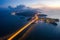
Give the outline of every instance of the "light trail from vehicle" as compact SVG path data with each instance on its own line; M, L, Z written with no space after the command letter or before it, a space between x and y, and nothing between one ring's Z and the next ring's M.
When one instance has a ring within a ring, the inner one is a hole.
M20 29L11 36L9 36L11 37L7 39L10 40L11 40L19 34L30 25L39 19L38 18L37 14L36 13L34 17L35 19L32 20L28 23L22 28Z
M17 40L26 40L26 39L29 35L31 31L32 33L32 31L36 25L37 24L34 24L31 26L30 27L22 36L23 37L21 37Z

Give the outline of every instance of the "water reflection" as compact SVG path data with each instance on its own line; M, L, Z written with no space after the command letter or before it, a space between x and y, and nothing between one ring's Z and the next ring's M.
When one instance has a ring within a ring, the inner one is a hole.
M59 37L60 37L60 34L59 34L60 32L58 32L60 28L58 29L58 27L60 26L59 24L58 26L55 26L51 24L47 24L47 23L38 23L38 24L37 23L34 29L32 30L32 32L29 34L29 37L27 38L27 40L57 40L60 39ZM57 30L58 29L58 30Z
M11 13L4 13L0 14L0 20L1 18L0 23L0 37L5 36L10 34L19 28L24 24L28 21L27 20L23 18L21 18L18 16L13 16L9 14ZM45 38L59 38L60 36L60 21L57 26L51 25L53 24L43 23L37 23L35 27L32 31L28 38L29 40L30 38L33 39L36 37L38 40L41 36L43 38L47 37Z

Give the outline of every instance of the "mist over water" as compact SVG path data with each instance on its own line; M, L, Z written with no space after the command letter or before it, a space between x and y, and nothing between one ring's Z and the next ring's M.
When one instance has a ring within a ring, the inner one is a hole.
M0 36L6 35L12 33L16 30L20 28L22 26L28 21L23 18L22 19L19 17L18 16L6 15L6 12L5 15L0 14L2 15L0 18L1 19L0 22ZM51 34L53 38L53 36L56 37L60 37L60 21L57 26L51 25L53 24L43 23L37 23L36 28L35 27L36 32L40 32L42 34L43 32L43 35L48 36L46 35L51 36ZM37 29L39 30L36 30Z
M8 33L8 35L13 32L19 28L24 24L26 23L26 20L23 18L18 17L20 16L15 16L11 15L8 11L8 13L3 11L3 13L0 12L0 36L7 35Z
M8 35L14 32L15 30L19 29L20 27L22 27L25 23L29 22L25 19L25 16L22 16L22 15L21 16L17 16L17 15L11 15L11 11L9 10L0 11L0 38L1 36L5 36ZM57 26L54 26L54 25L48 23L37 23L34 29L32 30L31 34L33 34L31 35L33 37L35 38L34 36L36 36L37 38L42 37L43 38L43 37L46 37L47 38L48 37L48 38L59 38L60 37L60 22L59 21ZM26 12L27 13L27 12ZM28 12L29 13L29 12ZM27 15L27 14L26 15ZM33 35L33 36L32 35ZM40 35L40 36L39 36Z

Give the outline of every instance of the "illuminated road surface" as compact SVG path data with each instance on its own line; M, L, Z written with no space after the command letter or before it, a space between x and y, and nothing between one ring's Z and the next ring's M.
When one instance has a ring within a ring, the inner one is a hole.
M34 25L31 25L29 29L20 37L19 36L18 40L25 40L28 36L32 30L33 30L36 25L37 24L32 24Z
M22 28L20 29L9 38L7 39L10 40L11 40L19 34L30 25L36 21L38 20L38 17L39 16L35 15L33 20L32 20L28 23Z
M44 23L35 23L31 25L30 25L28 30L23 33L22 36L18 36L21 35L20 33L17 37L17 39L15 36L14 40L45 40L43 39L48 40L46 39L51 40L56 39L56 33L55 35L56 32L53 33L55 27L52 25Z
M34 27L32 31L28 32L28 34L27 33L23 35L24 37L23 37L22 40L57 40L58 38L57 39L56 32L54 32L55 27L53 25L47 24L46 23L37 23L35 26L33 26ZM28 36L26 37L26 36ZM21 37L20 38L21 38ZM24 39L23 38L24 38ZM21 39L20 39L21 40Z

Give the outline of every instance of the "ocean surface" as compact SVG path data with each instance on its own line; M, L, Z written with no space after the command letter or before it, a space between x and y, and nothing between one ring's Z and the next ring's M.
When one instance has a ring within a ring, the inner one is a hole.
M60 24L57 25L59 26L55 26L51 24L43 23L37 23L33 30L31 32L26 40L60 40Z
M0 12L0 37L6 36L6 35L8 35L14 32L15 30L19 29L21 27L28 21L24 19L24 17L21 18L20 16L16 16L16 15L14 16L10 14L10 12L6 12L6 11L5 12L2 12L2 13ZM45 38L46 37L46 38L53 38L54 39L55 38L55 39L59 39L60 38L60 22L59 21L57 26L55 26L51 24L48 24L48 23L37 23L35 29L32 30L31 35L28 37L33 40L36 37L37 39L36 40L40 37ZM30 37L32 36L33 38ZM39 35L41 35L39 36ZM34 37L34 36L36 36ZM33 35L33 36L32 35Z

